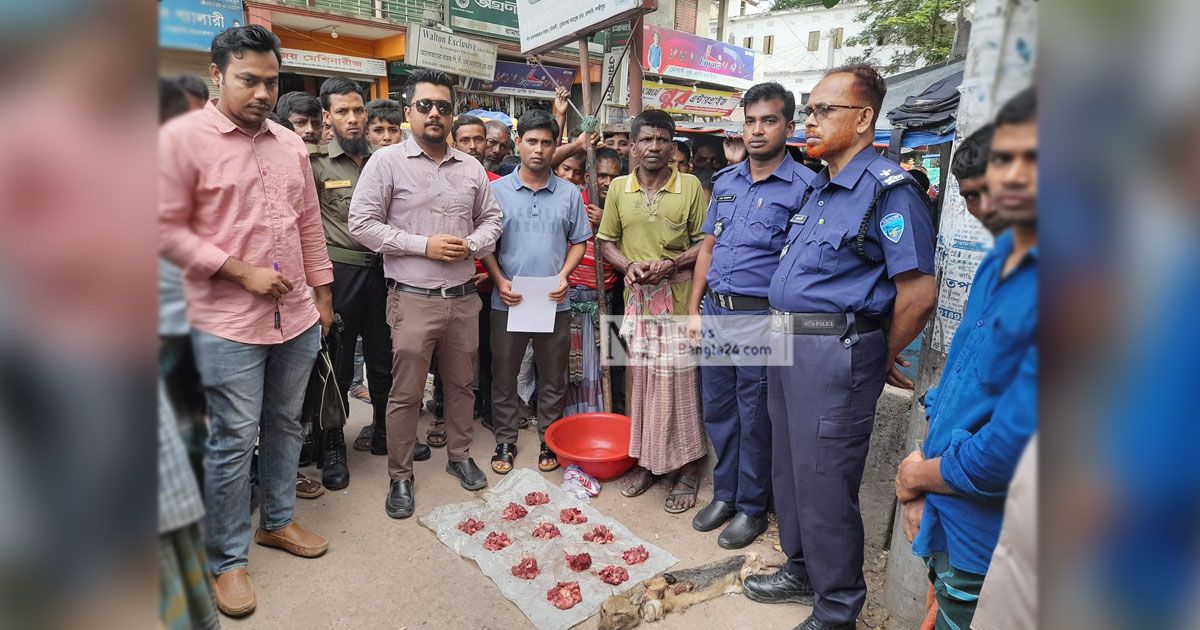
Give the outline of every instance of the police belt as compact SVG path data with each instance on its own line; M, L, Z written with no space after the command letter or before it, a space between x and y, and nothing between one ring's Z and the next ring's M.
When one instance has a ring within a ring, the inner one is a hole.
M766 298L747 296L722 294L709 290L707 294L717 306L727 310L740 311L762 311L769 309L769 300Z
M849 317L845 314L799 313L785 312L772 309L770 315L772 332L802 335L818 335L841 336L850 332ZM855 332L862 334L882 329L882 322L878 318L855 314L853 318L853 328Z
M354 265L364 267L374 267L382 264L382 255L373 252L354 250L344 248L331 245L327 245L330 261L346 264Z
M461 285L436 289L429 289L418 287L395 281L391 279L386 279L386 284L388 288L392 290L416 294L431 297L451 298L464 296L469 294L476 293L477 289L474 281L469 281Z

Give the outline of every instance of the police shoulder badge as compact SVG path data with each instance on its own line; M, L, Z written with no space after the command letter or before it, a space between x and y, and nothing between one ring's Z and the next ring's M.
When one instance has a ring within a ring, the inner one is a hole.
M894 243L898 243L904 233L905 223L903 215L894 212L886 215L880 220L880 228L883 235L889 240Z

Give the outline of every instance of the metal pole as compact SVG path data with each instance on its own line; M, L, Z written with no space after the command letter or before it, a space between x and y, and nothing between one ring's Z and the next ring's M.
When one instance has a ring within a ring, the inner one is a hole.
M607 301L603 263L603 257L597 238L593 234L592 241L594 254L597 300L597 323L602 322L603 315L607 313ZM589 201L598 205L600 201L598 191L596 174L595 149L590 126L585 120L587 187ZM591 99L590 63L587 36L579 38L579 49L583 107L584 112L592 112ZM601 387L603 411L612 412L611 376L609 367L601 361ZM605 334L604 326L600 326L600 334Z

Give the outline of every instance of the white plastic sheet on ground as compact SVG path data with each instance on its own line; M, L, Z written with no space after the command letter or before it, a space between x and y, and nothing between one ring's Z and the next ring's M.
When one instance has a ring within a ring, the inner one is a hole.
M491 578L504 596L518 606L536 627L545 630L565 630L596 614L604 600L676 564L677 559L666 551L636 537L619 522L602 514L588 504L568 495L531 469L515 469L495 488L484 493L483 500L441 506L419 519L422 524L434 531L440 540L457 553L476 562L484 574ZM560 610L547 601L546 594L559 581L579 583L583 600L570 609ZM535 557L541 572L534 580L525 580L512 575L511 568L527 556ZM609 564L626 568L630 579L616 587L601 581L597 573ZM582 535L591 531L598 525L606 525L614 533L614 542L606 545L584 542ZM513 542L510 546L494 552L481 547L487 535L494 531L505 532ZM592 556L592 567L578 574L568 567L564 555L586 552ZM576 507L588 518L587 524L575 525L562 524L559 519L560 509ZM548 540L534 538L531 531L542 522L553 523L561 532L561 536ZM627 565L622 558L622 552L640 545L650 554L642 564ZM503 521L502 512L511 501L529 510L525 517L514 521ZM457 528L458 523L469 517L486 523L484 530L469 536ZM547 493L551 503L538 506L526 506L525 495L534 491Z

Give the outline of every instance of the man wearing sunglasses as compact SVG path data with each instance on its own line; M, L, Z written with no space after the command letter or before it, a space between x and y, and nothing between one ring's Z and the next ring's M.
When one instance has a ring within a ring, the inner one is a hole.
M831 69L811 93L810 106L801 110L809 156L826 161L790 218L778 266L770 282L771 328L791 343L792 364L767 367L768 411L772 427L772 483L786 565L774 573L745 579L746 596L763 603L795 602L813 606L813 613L799 626L800 630L851 630L867 598L862 570L864 534L858 499L878 399L885 382L910 389L913 385L895 369L898 355L921 331L936 303L933 226L927 199L908 172L873 149L874 129L887 87L874 67L857 64Z
M388 289L387 314L392 331L393 383L387 407L387 432L390 487L385 505L386 513L393 518L408 518L414 513L413 462L419 416L426 379L435 350L445 393L448 463L446 469L466 490L479 490L487 486L487 478L468 454L473 435L473 389L474 360L478 351L478 315L481 308L474 279L474 260L493 252L501 229L501 212L482 165L466 153L448 146L454 98L452 79L441 71L421 70L411 74L404 92L411 137L402 143L380 149L365 166L351 201L349 223L352 237L382 256Z

